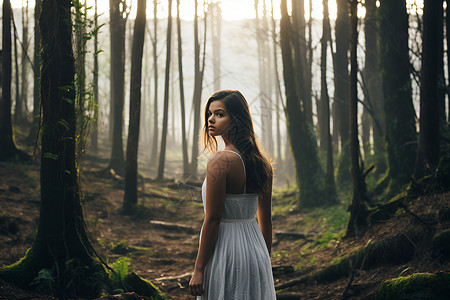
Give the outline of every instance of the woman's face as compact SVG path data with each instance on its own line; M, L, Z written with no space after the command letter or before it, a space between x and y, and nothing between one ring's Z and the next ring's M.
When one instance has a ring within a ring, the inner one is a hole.
M231 117L226 110L225 105L221 100L216 100L211 102L209 108L207 112L208 122L208 130L211 136L217 136L222 135L227 133L229 129Z

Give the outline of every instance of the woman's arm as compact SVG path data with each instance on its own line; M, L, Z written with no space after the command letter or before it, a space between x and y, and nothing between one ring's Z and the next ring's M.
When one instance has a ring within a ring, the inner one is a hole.
M226 181L228 165L223 153L218 153L208 160L206 178L206 193L205 216L203 224L198 252L193 276L192 277L189 286L191 294L195 296L203 294L203 276L204 270L211 254L217 239L220 221L221 221L226 191Z
M266 243L269 254L271 254L272 240L272 218L271 214L272 200L272 175L268 179L268 183L269 185L267 191L258 197L258 210L257 208L258 223L261 230Z

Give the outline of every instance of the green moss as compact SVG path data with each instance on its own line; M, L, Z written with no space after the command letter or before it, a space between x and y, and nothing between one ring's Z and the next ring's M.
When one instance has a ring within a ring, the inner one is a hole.
M391 299L400 300L442 300L447 299L450 294L450 274L438 272L440 273L418 273L405 277L401 277L382 283L376 294L376 300L387 300Z
M127 289L131 290L142 296L146 296L151 297L155 300L161 300L165 299L165 297L158 288L151 283L151 282L144 279L132 272L132 273L128 274L124 280L123 282Z

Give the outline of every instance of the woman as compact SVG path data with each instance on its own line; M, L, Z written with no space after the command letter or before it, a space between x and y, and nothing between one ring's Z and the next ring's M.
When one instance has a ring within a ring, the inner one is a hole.
M190 293L198 298L214 300L225 299L276 299L270 260L272 238L271 199L273 170L270 162L260 149L256 140L248 105L242 94L234 90L223 90L215 93L208 99L205 109L205 123L203 129L203 138L204 148L214 153L208 161L205 180L202 187L202 198L204 205L205 217L200 236L200 242L194 272L189 285ZM224 150L217 152L217 136L221 136L225 144ZM258 222L253 218L257 212Z

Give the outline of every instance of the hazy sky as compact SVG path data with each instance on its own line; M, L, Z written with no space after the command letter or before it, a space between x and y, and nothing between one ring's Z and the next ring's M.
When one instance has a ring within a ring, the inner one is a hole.
M209 0L207 1L221 2L222 12L223 18L227 20L232 20L250 18L255 18L254 4L254 0ZM194 0L181 0L180 3L181 17L184 19L192 19L194 14ZM321 18L322 14L322 1L318 0L312 0L313 6L313 18ZM108 12L109 0L98 0L99 12L104 13ZM329 0L329 10L331 19L335 19L336 15L336 0ZM160 4L159 13L160 17L167 15L167 0L159 0ZM407 0L408 7L413 9L416 7L415 2L420 9L423 5L423 0ZM280 0L273 0L275 18L279 18L279 10ZM12 6L15 7L21 7L22 5L26 5L27 0L11 0ZM128 3L131 3L131 17L134 17L137 4L137 0L128 0ZM147 0L147 15L152 16L153 0ZM307 15L309 15L309 1L305 0L305 10ZM268 12L270 13L271 0L265 0ZM262 15L263 8L262 4L264 0L259 0L260 4L260 15ZM173 3L173 15L175 15L176 10L176 1L174 0ZM94 0L87 0L88 5L93 5ZM34 6L34 0L29 0L30 7ZM360 15L364 16L364 7L360 11ZM199 9L201 12L202 8L200 5ZM199 4L204 1L199 0Z

